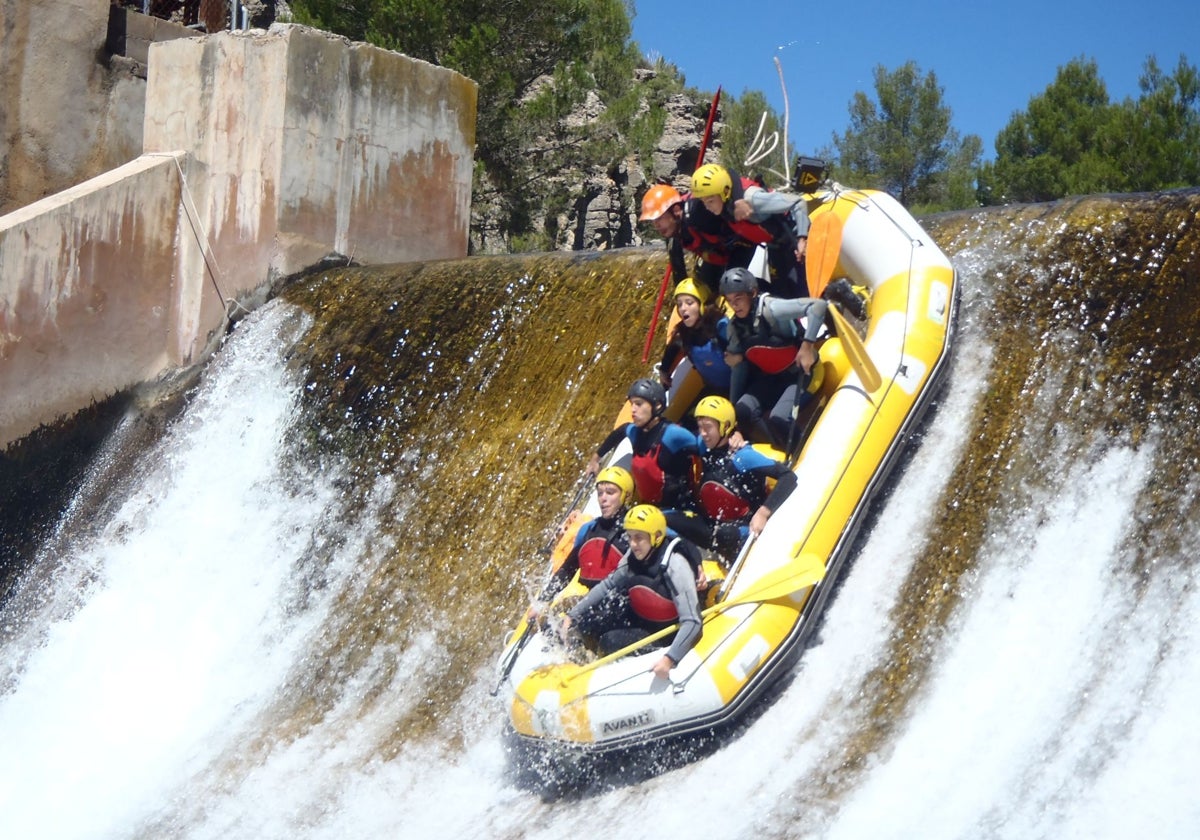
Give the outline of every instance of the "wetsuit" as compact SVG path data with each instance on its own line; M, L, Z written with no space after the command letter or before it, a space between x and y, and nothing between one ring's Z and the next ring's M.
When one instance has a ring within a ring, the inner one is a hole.
M731 561L736 555L749 530L747 526L759 507L764 506L774 513L797 486L796 475L783 463L749 446L733 451L727 443L711 450L701 446L701 474L698 493L700 511L711 528L709 546ZM766 481L775 478L775 485L768 494Z
M598 454L601 459L625 437L632 443L633 457L629 469L633 477L637 495L640 501L664 508L687 507L691 498L688 480L692 469L692 460L698 453L696 436L675 423L658 418L650 428L640 428L632 423L614 429L599 447Z
M571 552L556 571L539 597L541 601L549 602L554 596L568 585L578 570L580 582L590 588L613 571L628 548L628 540L622 523L626 512L623 506L614 517L598 517L587 522L577 532Z
M730 324L727 318L721 317L712 324L710 335L703 319L695 328L689 329L681 323L676 329L675 335L665 348L660 367L664 371L672 371L681 353L686 355L703 381L704 389L699 396L710 394L728 396L731 383L732 372L724 358L729 339Z
M770 442L779 447L787 440L793 405L796 401L799 384L799 371L794 359L802 340L813 341L820 335L828 306L824 300L811 298L787 300L761 294L755 297L750 313L744 318L733 318L728 353L745 356L742 362L734 368L730 397L734 401L740 429L747 435L761 430ZM768 407L770 412L764 429L764 412ZM806 318L806 326L802 328L799 321Z
M684 554L684 547L681 540L665 540L641 562L629 551L614 572L599 583L568 613L573 623L584 635L596 637L603 654L618 650L672 623L679 623L679 628L670 639L670 646L666 654L677 664L701 636L702 629L695 572Z

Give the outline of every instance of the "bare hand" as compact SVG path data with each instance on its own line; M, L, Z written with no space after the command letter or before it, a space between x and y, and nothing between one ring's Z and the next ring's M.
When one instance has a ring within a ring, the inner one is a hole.
M749 218L752 214L753 210L749 202L745 199L739 199L733 202L733 215L736 221L743 221Z
M796 259L799 260L803 258L806 252L808 238L800 238L797 242L796 250L795 251Z
M805 373L810 373L816 359L815 349L813 343L808 341L803 341L799 348L796 357L796 363L803 369Z
M675 664L668 655L663 655L655 664L651 670L656 677L664 679L669 679L669 673Z
M598 453L593 453L588 463L585 468L585 474L592 476L596 475L598 473L600 460Z
M751 533L757 535L761 533L771 514L770 510L764 506L760 506L749 523L748 527Z

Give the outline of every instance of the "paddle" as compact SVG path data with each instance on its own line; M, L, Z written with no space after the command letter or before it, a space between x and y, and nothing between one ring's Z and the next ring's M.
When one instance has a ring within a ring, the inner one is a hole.
M853 369L858 376L864 388L869 394L880 388L882 381L880 373L870 358L857 332L845 319L835 303L830 302L829 309L833 316L836 331Z
M661 283L644 349L642 360L643 364L648 361L654 337L672 272L669 261ZM719 85L711 103L696 162L697 169L702 165L711 136L711 132L721 93L721 88Z
M728 589L736 577L750 550L759 535L752 531L748 536L734 562L730 567L729 571L725 579L721 584L720 595L723 595Z
M520 637L510 648L501 663L499 676L495 686L489 694L495 696L511 672L517 658L534 633L536 622L527 619ZM593 478L591 474L585 473L583 482L576 492L562 521L564 525L578 505L584 494L591 486ZM551 554L559 536L561 524L549 541L538 553L542 555ZM554 572L554 558L552 558L540 591L544 590Z
M826 570L823 562L816 555L806 554L800 558L799 568L790 566L779 569L766 576L748 591L701 611L701 618L705 619L734 607L750 603L762 603L781 599L821 581L824 577ZM621 649L600 658L586 665L563 679L565 683L635 651L676 631L680 625L674 624L653 633Z
M805 257L806 267L806 276L810 297L819 298L834 273L841 246L843 233L843 224L839 216L832 212L826 212L816 218L809 231Z

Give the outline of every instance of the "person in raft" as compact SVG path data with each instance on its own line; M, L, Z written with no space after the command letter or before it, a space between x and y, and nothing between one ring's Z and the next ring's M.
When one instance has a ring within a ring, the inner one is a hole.
M760 534L770 517L797 487L797 476L783 463L747 445L734 451L730 446L730 435L735 431L736 415L733 404L723 397L709 396L701 399L694 412L703 444L700 455L701 472L697 496L701 515L707 520L712 538L707 546L722 557L727 567L735 558L748 534ZM775 479L774 487L770 489L768 479Z
M660 363L660 380L665 388L671 388L673 376L672 371L683 355L697 372L703 382L701 396L710 394L729 395L732 372L725 360L725 353L729 338L729 321L720 307L711 303L713 296L705 286L696 283L690 278L686 278L675 286L674 297L680 320L669 338ZM687 371L678 371L682 376Z
M598 584L564 616L560 629L565 639L572 627L581 634L596 639L602 654L614 653L671 624L678 623L678 629L659 643L670 647L651 669L657 677L667 679L670 671L696 643L701 636L702 628L695 572L685 553L682 538L667 540L667 527L662 511L651 505L638 505L629 511L623 524L631 547L615 571Z
M632 422L624 426L617 426L600 445L586 466L586 473L596 475L600 460L617 446L623 438L628 438L632 446L632 462L630 468L638 500L668 508L682 508L691 503L689 481L693 459L698 453L698 442L694 434L663 417L666 406L666 391L660 383L644 377L634 382L627 393L632 413Z
M716 296L721 274L729 266L731 237L728 227L722 219L706 211L701 201L689 195L681 195L673 186L658 184L651 187L643 197L640 221L648 221L667 242L669 263L673 276L680 278L690 277L709 291L710 299ZM696 255L694 271L689 275L685 261L685 250Z
M632 475L624 468L614 465L601 470L597 476L595 486L600 515L582 525L576 534L571 551L552 576L530 609L530 618L536 620L541 616L552 599L571 582L578 571L580 583L590 589L614 571L629 547L624 528L624 518L633 496L634 486Z
M803 199L769 190L756 182L718 164L707 164L697 169L691 179L691 196L700 200L708 213L720 219L740 245L731 251L727 267L749 267L755 248L760 245L766 246L770 277L765 290L779 298L798 298L808 294L802 261L806 250L810 221ZM711 223L697 213L693 222L698 228L710 227Z
M828 306L825 300L812 298L782 299L758 293L757 278L745 268L732 268L722 276L721 291L733 310L732 329L726 359L733 371L730 396L735 405L739 429L746 438L768 443L782 450L788 440L794 404L802 407L812 396L807 391L798 394L801 383L799 373L810 375L817 360L815 342L823 328Z

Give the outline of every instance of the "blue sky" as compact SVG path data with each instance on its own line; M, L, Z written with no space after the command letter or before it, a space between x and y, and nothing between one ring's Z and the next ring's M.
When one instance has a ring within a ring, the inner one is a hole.
M1138 80L1146 57L1154 53L1164 71L1174 70L1182 53L1193 66L1200 66L1200 0L1158 0L1132 3L1107 0L1009 0L1005 2L879 2L810 3L797 0L760 0L744 2L637 0L632 36L646 56L660 56L679 67L689 85L712 92L720 85L735 96L747 89L760 89L782 116L783 98L774 57L779 55L790 104L789 135L799 153L814 153L849 126L848 106L857 90L875 98L873 70L878 64L892 70L913 59L923 74L933 70L953 113L952 125L961 135L976 134L982 138L985 158L993 158L996 134L1054 80L1058 68L1076 57L1095 59L1112 101L1138 96Z

